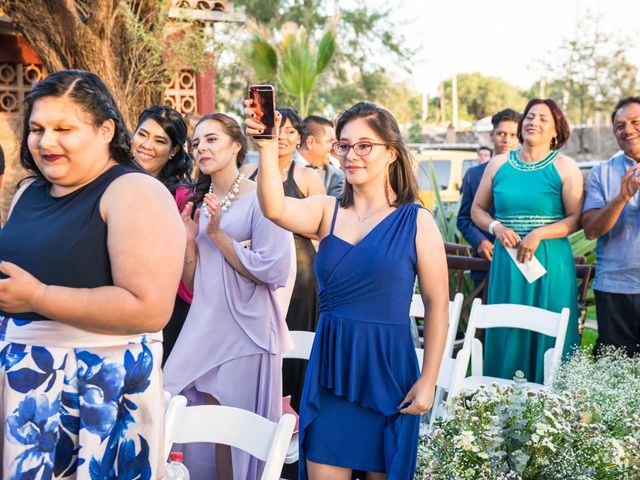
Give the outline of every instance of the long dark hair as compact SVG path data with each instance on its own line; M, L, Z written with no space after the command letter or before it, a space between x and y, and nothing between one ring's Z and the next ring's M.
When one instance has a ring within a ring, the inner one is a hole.
M214 121L219 123L222 127L225 133L230 137L233 142L239 143L241 147L237 155L236 164L239 169L245 158L248 147L248 143L247 138L244 133L238 122L228 115L221 113L215 113L204 116L198 120L194 127L194 131L202 123L206 121ZM197 181L194 190L193 203L196 207L201 204L206 193L208 193L211 183L211 177L199 171Z
M389 165L388 176L389 185L396 196L396 200L391 203L387 192L387 199L391 206L397 207L407 203L415 203L418 199L418 189L413 166L413 158L406 147L402 138L398 124L393 115L383 108L375 104L366 102L360 102L340 114L336 123L336 135L339 140L343 128L350 122L356 119L363 119L367 124L382 140L388 147L396 151L398 157ZM341 207L346 208L352 206L354 201L353 187L349 182L345 182L345 187L340 200Z
M45 97L60 97L67 96L84 111L90 115L94 124L98 126L110 119L114 121L115 127L114 135L109 146L110 157L120 164L132 167L143 172L143 170L133 157L131 150L131 138L121 113L111 93L102 80L95 74L80 70L65 70L50 74L43 80L35 84L31 92L25 100L25 107L22 137L20 151L20 164L34 176L48 182L37 166L28 147L29 121L35 101Z
M174 195L178 186L183 185L191 186L191 172L193 165L193 160L185 148L188 137L188 129L185 120L179 112L167 105L154 105L145 109L140 115L138 120L137 129L147 120L150 119L158 123L171 140L171 149L178 147L178 151L172 156L167 161L160 172L158 178L170 191Z

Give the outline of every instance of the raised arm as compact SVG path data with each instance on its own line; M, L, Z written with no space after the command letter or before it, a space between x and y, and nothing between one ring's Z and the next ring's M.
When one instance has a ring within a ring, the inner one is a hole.
M591 171L587 182L586 189L585 210L582 217L582 223L587 239L594 239L604 235L613 228L625 206L640 188L640 165L629 169L621 179L621 185L619 194L614 197L610 202L606 203L600 181L600 170L597 166Z
M170 318L181 273L185 248L185 233L172 197L163 185L147 175L139 174L127 174L114 181L104 194L101 203L101 211L108 227L107 241L114 285L95 288L73 288L44 284L17 265L6 262L0 263L0 270L9 277L0 281L0 305L5 311L14 312L34 311L48 318L91 331L114 334L132 334L159 331Z
M285 196L278 163L278 140L275 138L271 140L255 140L259 153L259 163L257 179L257 192L261 208L265 216L286 230L301 234L318 234L326 211L329 215L335 203L334 198L321 195L317 195L304 199L297 199ZM262 131L263 125L253 119L255 115L250 107L250 101L245 101L247 117L245 122L248 135L256 135ZM276 124L275 131L279 130L281 119L280 113L276 111Z

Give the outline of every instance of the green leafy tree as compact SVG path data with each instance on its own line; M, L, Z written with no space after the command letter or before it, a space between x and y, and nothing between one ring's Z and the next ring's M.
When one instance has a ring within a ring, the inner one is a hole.
M105 0L97 2L86 0L65 1L61 0L0 0L0 10L4 11L38 54L49 72L72 68L85 69L99 74L112 91L130 126L134 124L140 111L149 105L161 101L165 82L181 68L187 67L198 71L204 68L208 59L205 49L208 40L198 25L170 20L167 15L168 5L164 0Z
M638 86L638 68L627 59L625 51L634 43L631 39L623 38L616 32L608 32L603 29L600 16L588 11L576 21L575 32L572 37L564 38L557 49L540 62L550 78L547 83L545 95L556 100L574 125L586 126L593 123L596 115L609 113L618 99L636 93ZM577 132L580 143L580 153L586 149L582 129ZM535 95L539 89L539 81L532 89Z
M334 31L331 27L325 31L317 45L312 45L308 34L304 27L283 29L282 41L275 46L267 39L259 35L254 35L246 51L246 55L248 62L254 69L258 82L275 82L279 88L292 102L303 117L308 114L312 93L318 79L327 68L335 52L336 47Z
M491 76L487 76L477 73L465 73L457 75L458 109L458 115L461 120L473 121L489 116L505 108L520 110L525 106L526 100L519 88L499 78ZM447 100L446 104L451 110L451 97L452 93L451 80L445 80L444 85L445 96ZM452 118L452 113L450 109L446 114L446 118Z
M311 43L319 43L328 23L334 22L335 38L339 39L330 63L315 86L309 102L309 111L330 114L363 99L373 100L384 96L375 94L389 84L380 72L385 71L390 59L408 70L414 50L406 46L404 38L399 33L398 25L391 21L394 5L379 7L363 0L358 0L346 6L323 0L277 0L266 2L255 0L236 0L233 7L244 12L251 19L247 23L248 29L230 29L222 39L218 28L218 39L225 53L230 53L226 61L218 62L217 95L218 101L225 103L231 108L237 108L231 99L245 96L248 84L257 81L254 75L256 69L247 58L242 67L233 60L233 52L245 51L248 43L253 43L253 35L247 35L247 30L268 40L271 45L279 44L281 37L280 30L290 21L305 28ZM293 99L281 88L279 95L285 94L284 101Z

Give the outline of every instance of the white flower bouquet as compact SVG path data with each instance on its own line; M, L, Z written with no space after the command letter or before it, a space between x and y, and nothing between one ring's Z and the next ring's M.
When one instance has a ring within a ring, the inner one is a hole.
M522 374L518 372L514 386L484 388L469 396L460 395L450 402L446 418L437 420L430 434L421 438L416 478L434 480L505 479L563 479L640 479L640 360L627 358L615 352L609 353L596 362L589 353L578 351L572 360L561 367L553 391L531 392L525 384Z

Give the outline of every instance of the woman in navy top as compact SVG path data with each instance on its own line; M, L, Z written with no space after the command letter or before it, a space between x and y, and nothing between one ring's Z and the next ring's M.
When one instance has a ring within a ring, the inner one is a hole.
M26 102L20 164L33 175L16 193L7 223L0 235L0 391L3 422L0 427L4 463L1 478L157 478L165 460L161 456L163 400L160 364L162 347L160 331L170 316L182 268L186 237L173 198L162 184L141 171L131 156L129 135L112 95L97 75L71 69L55 73L35 85Z
M417 188L410 157L403 143L397 123L390 113L375 104L359 103L342 114L337 121L337 140L332 149L340 159L346 176L345 190L339 201L330 196L316 196L302 200L285 197L277 165L277 140L257 142L260 150L258 196L265 216L281 226L296 233L317 235L320 241L315 267L319 287L320 317L305 380L300 412L300 478L348 480L354 469L367 471L367 479L410 480L414 475L417 450L419 415L431 407L447 330L448 300L448 276L443 242L432 216L416 204ZM411 336L409 310L416 274L419 280L426 311L424 368L420 374ZM247 132L256 135L265 127L256 121L251 102L247 101Z

